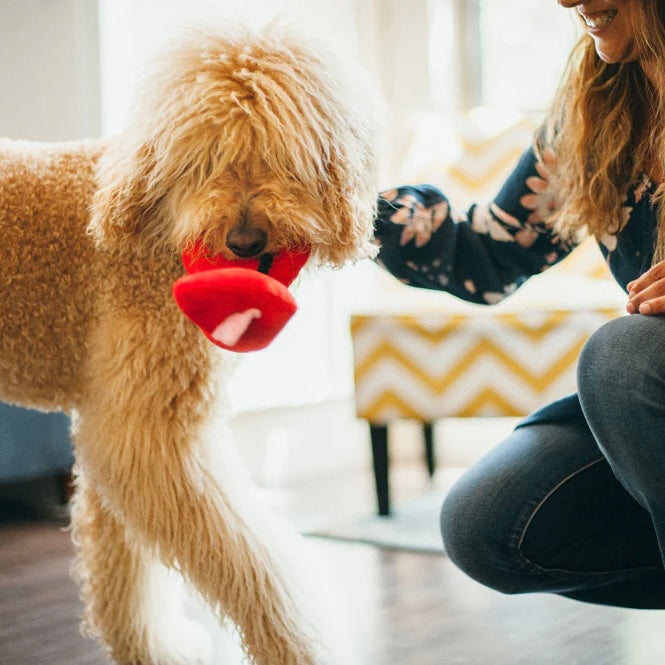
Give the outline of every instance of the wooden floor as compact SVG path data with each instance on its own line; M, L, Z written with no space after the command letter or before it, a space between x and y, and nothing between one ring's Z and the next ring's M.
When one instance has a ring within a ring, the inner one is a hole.
M348 662L334 665L652 665L665 662L665 612L642 612L590 606L548 595L506 597L481 587L462 575L445 557L378 550L370 546L309 539L306 546L330 573L332 583L344 601L342 628L351 654ZM95 643L80 636L78 626L81 609L75 587L68 574L73 551L62 522L25 517L0 502L0 665L109 665ZM286 503L302 503L313 488L303 488L290 494ZM335 481L318 485L319 493L335 492ZM349 496L348 492L337 492L337 496ZM237 665L223 660L219 665ZM366 494L366 484L358 496Z

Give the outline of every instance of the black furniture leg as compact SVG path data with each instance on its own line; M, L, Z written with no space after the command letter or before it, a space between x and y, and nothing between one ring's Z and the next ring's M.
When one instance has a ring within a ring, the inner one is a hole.
M62 471L61 473L57 474L56 479L58 498L60 504L64 506L68 504L74 493L74 475L72 471Z
M388 429L387 425L370 424L370 432L372 445L373 463L378 504L378 514L381 516L386 516L390 514L389 480Z
M426 422L428 423L423 423L423 432L425 447L425 460L430 478L433 477L436 469L436 461L434 443L433 423Z

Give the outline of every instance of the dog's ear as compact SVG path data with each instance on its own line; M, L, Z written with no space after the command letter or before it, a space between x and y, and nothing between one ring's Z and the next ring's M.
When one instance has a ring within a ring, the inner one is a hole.
M321 78L330 84L329 89L324 86L316 98L324 121L318 122L315 116L310 123L316 133L316 138L310 144L324 146L320 153L320 171L325 175L317 180L329 236L321 239L328 244L317 248L316 253L324 260L340 267L346 261L374 256L378 250L373 241L373 227L377 204L379 155L386 124L386 107L374 83L368 74L353 64L329 56L325 61L327 70L333 71L329 77L322 73Z
M377 190L373 149L368 145L363 145L356 139L354 146L352 141L346 145L344 152L335 159L329 160L326 166L327 177L323 186L323 208L327 216L326 223L329 236L326 240L326 247L318 248L317 253L322 260L340 266L347 261L374 256L378 250L373 241L373 223L376 211Z
M121 140L116 144L110 146L100 159L97 172L97 188L93 197L88 231L99 247L110 250L126 247L130 244L136 248L148 244L153 247L166 240L163 231L161 204L164 194L153 176L155 168L155 159L150 144L143 144L133 149Z

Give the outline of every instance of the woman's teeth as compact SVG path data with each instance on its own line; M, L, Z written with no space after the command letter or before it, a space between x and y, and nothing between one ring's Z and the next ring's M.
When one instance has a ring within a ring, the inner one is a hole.
M598 29L606 26L614 20L618 12L618 9L610 9L602 12L596 13L592 16L583 16L585 22L588 27Z

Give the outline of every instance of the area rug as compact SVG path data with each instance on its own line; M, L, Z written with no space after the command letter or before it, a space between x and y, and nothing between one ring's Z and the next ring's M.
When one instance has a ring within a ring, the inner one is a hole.
M304 530L305 535L374 545L383 548L441 555L444 553L439 527L439 514L444 493L438 490L395 505L390 516L384 517L369 514L341 519L324 526L314 526Z

